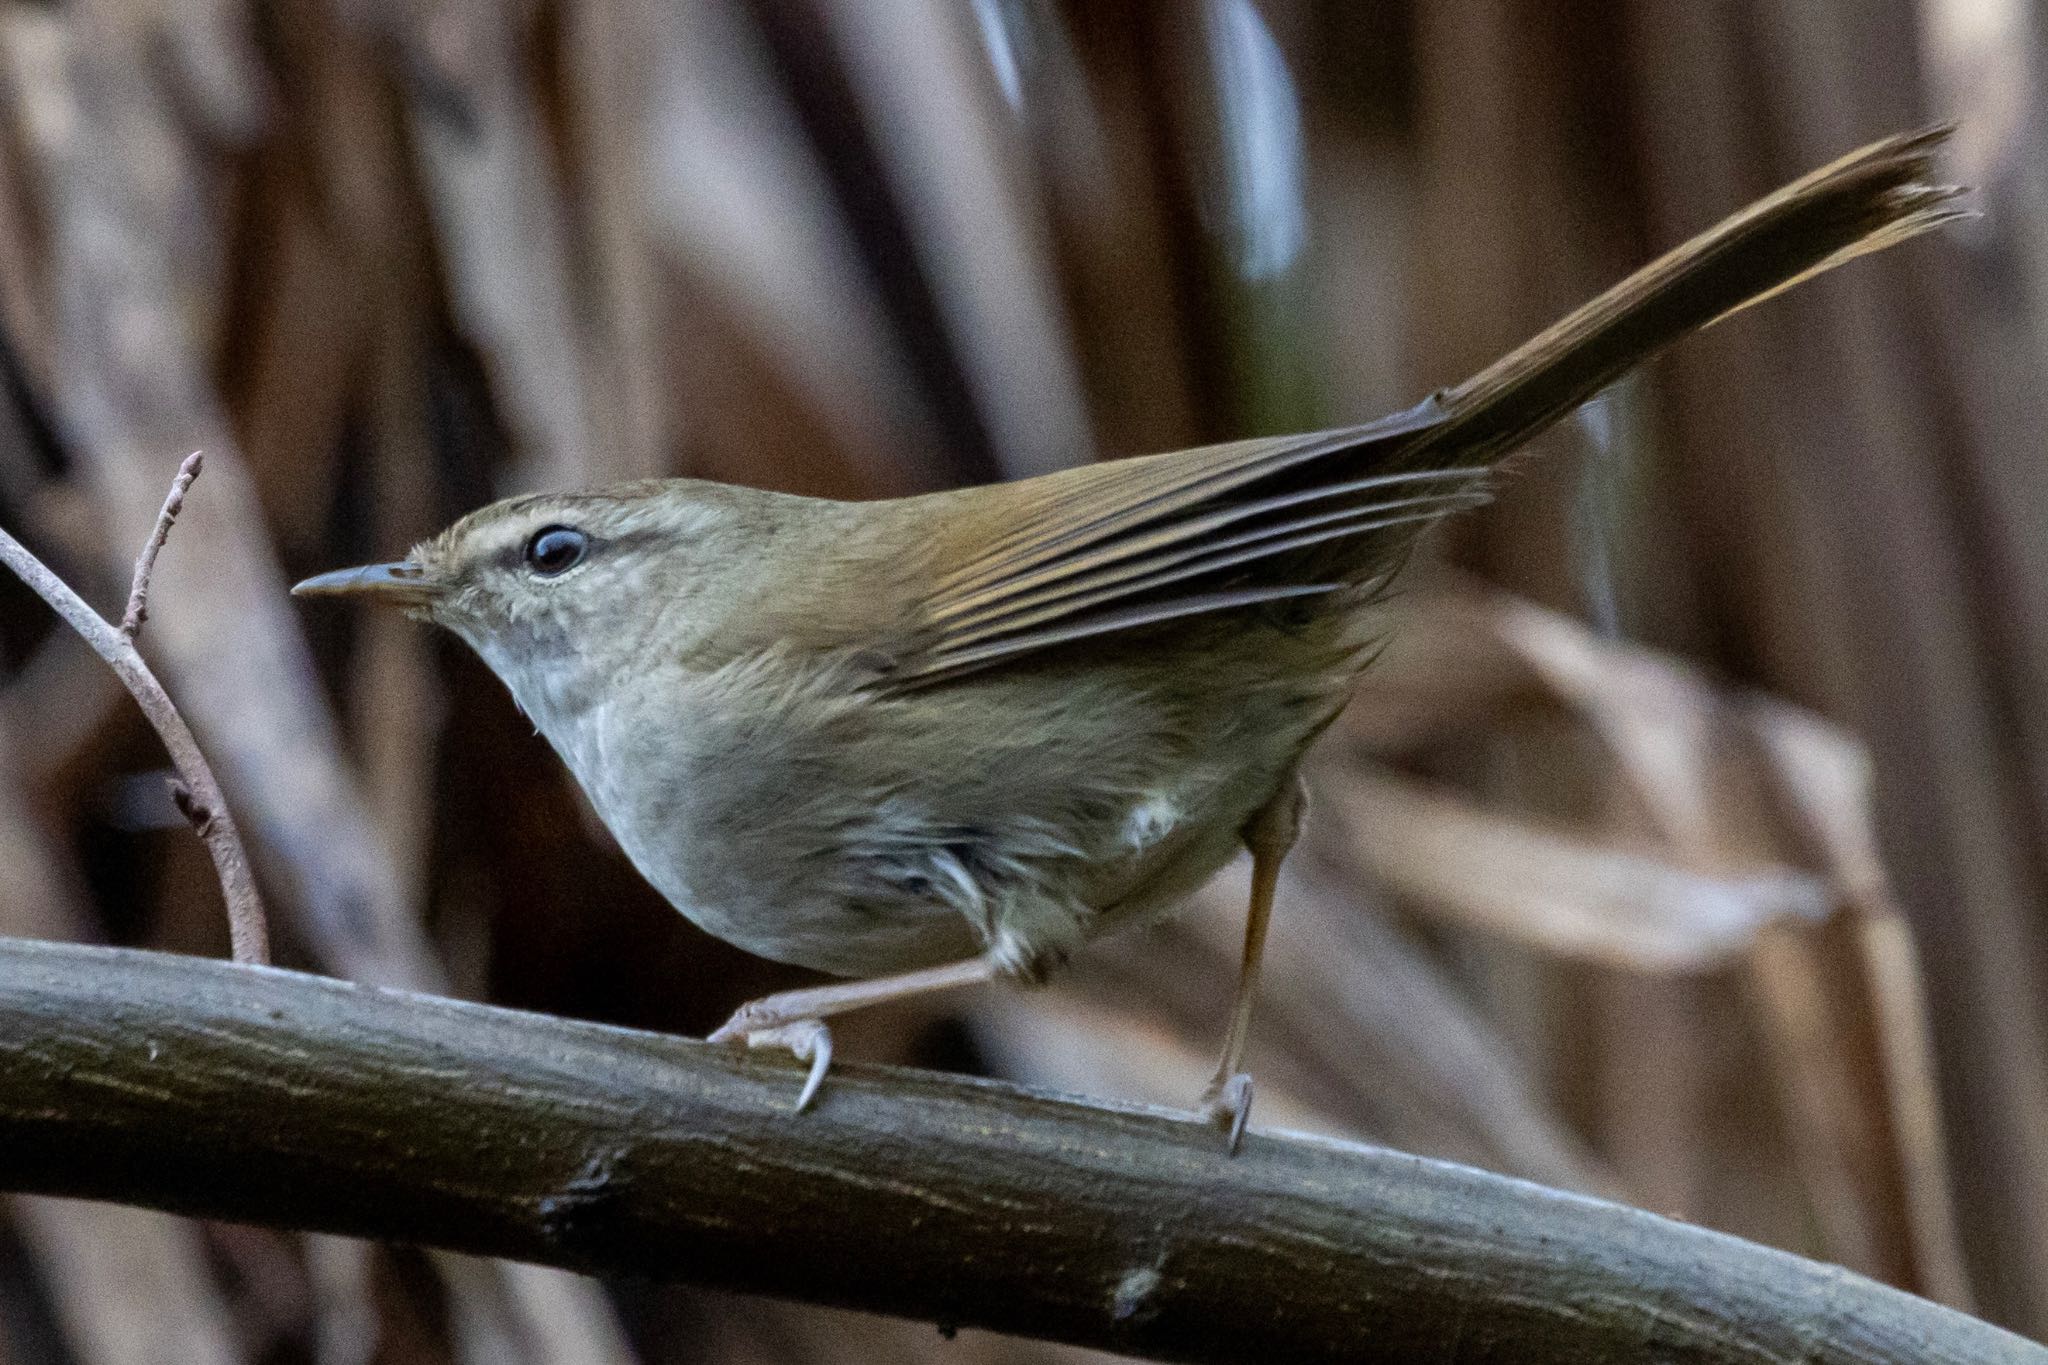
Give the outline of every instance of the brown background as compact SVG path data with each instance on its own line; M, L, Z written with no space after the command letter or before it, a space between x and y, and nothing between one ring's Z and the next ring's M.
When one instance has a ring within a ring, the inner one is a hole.
M1573 725L1494 697L1426 746L1376 744L1370 696L1319 777L1321 837L1281 909L1258 1065L1271 1082L1260 1113L1590 1188L1905 1280L2035 1335L2048 1331L2048 970L2043 823L2048 803L2048 481L2040 463L2045 264L2039 32L2018 0L1611 0L1194 0L1126 5L1024 0L268 0L11 0L0 23L0 516L97 603L110 607L178 460L203 446L209 462L166 554L144 645L208 746L255 849L287 962L651 1028L704 1031L745 997L798 979L703 938L636 880L494 680L450 643L400 621L289 603L292 577L392 553L491 496L669 471L851 497L1024 475L1079 460L1372 416L1461 377L1619 274L1783 180L1887 132L1960 117L1951 173L1976 185L1984 219L1830 278L1695 340L1549 437L1493 508L1438 537L1437 557L1589 623L1600 637L1654 645L1689 687L1798 702L1868 745L1881 856L1921 952L1950 1175L1882 1195L1816 1180L1815 1148L1899 1137L1846 1090L1829 1129L1769 1080L1791 1018L1855 1074L1869 1028L1818 1007L1839 953L1773 997L1767 956L1685 973L1543 948L1539 909L1502 896L1510 932L1486 932L1372 880L1370 793L1392 750L1449 791L1544 818L1617 860L1646 848ZM1074 1353L677 1290L632 1287L25 1199L0 1219L0 1358L24 1361L690 1361L1022 1360ZM0 584L0 731L15 760L0 781L0 928L220 954L226 942L207 861L162 794L160 753L109 677L17 586ZM1232 929L1224 890L1179 929L1110 948L1067 984L849 1020L846 1052L1026 1075L1101 1094L1189 1095L1222 1017ZM1898 1230L1913 1191L1952 1194L1964 1271ZM1744 824L1756 771L1710 743L1695 770L1726 828ZM1687 855L1718 874L1760 864L1763 836ZM1868 1245L1843 1242L1844 1200L1867 1199ZM1445 860L1478 859L1447 824Z

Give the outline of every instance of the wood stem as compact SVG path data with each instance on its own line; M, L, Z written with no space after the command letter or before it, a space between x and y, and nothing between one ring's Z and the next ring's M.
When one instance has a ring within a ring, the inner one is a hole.
M135 647L128 619L138 628L144 616L149 574L198 464L197 454L185 461L155 531L139 558L127 614L121 627L108 622L10 533L0 529L0 563L4 563L105 661L134 698L163 743L177 776L172 796L206 846L216 868L226 905L233 956L238 963L264 963L269 955L267 922L245 847L214 774L184 718Z
M1845 1271L1612 1204L1383 1149L1253 1132L1232 1159L1209 1127L1182 1115L1082 1103L977 1080L849 1064L835 1072L811 1113L791 1114L799 1074L791 1063L706 1044L264 969L144 952L0 940L0 1183L18 1190L129 1202L200 1216L438 1246L618 1276L682 1280L1179 1361L1574 1363L1587 1360L2044 1365L2048 1349Z
M203 452L195 451L182 463L163 504L152 532L138 554L133 572L130 592L119 630L123 638L133 641L147 617L147 597L157 557L167 540L188 491L203 466Z

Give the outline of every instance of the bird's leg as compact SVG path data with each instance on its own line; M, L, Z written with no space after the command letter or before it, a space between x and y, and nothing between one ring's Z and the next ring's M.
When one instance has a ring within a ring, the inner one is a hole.
M1253 860L1251 887L1241 965L1226 1038L1216 1074L1203 1093L1203 1111L1226 1132L1229 1152L1236 1153L1247 1121L1252 1098L1252 1077L1241 1069L1256 998L1259 972L1281 863L1294 845L1306 806L1306 792L1298 776L1290 776L1279 794L1251 817L1241 834Z
M998 973L997 965L984 956L936 967L889 976L789 991L766 996L743 1005L709 1037L712 1042L743 1043L750 1048L777 1047L789 1049L799 1060L810 1061L810 1069L795 1108L802 1112L815 1096L831 1063L832 1043L824 1018L872 1005L990 980Z

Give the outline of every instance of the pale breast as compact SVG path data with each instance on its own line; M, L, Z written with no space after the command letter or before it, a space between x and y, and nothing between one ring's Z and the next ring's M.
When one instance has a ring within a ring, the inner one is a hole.
M996 678L940 692L877 701L813 662L771 652L698 675L677 669L667 688L642 690L642 703L599 706L551 736L635 866L679 910L708 931L755 954L851 976L926 967L989 950L1014 974L1033 977L1099 933L1168 908L1237 852L1242 822L1277 786L1287 755L1249 762L1239 734L1218 730L1115 676ZM1256 716L1260 698L1237 698L1228 731L1287 723L1281 712Z

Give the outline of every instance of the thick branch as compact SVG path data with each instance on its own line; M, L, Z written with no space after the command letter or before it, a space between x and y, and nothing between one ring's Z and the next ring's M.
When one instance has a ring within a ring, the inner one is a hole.
M0 529L0 560L59 615L109 666L131 694L162 741L179 779L173 790L179 808L195 828L213 860L225 899L233 954L238 962L257 963L268 961L267 925L246 851L213 772L183 716L133 644L131 631L108 622L13 536ZM197 468L197 456L187 459L157 527L138 562L129 611L139 629L154 555Z
M835 1072L812 1113L790 1114L798 1077L791 1065L680 1040L214 962L126 951L0 941L0 1179L15 1189L127 1201L198 1215L430 1244L617 1275L689 1280L1186 1361L1580 1362L2048 1362L2048 1349L1848 1273L1643 1213L1441 1163L1355 1146L1254 1134L1231 1160L1207 1126L1161 1114L1094 1107L976 1081L851 1065Z

